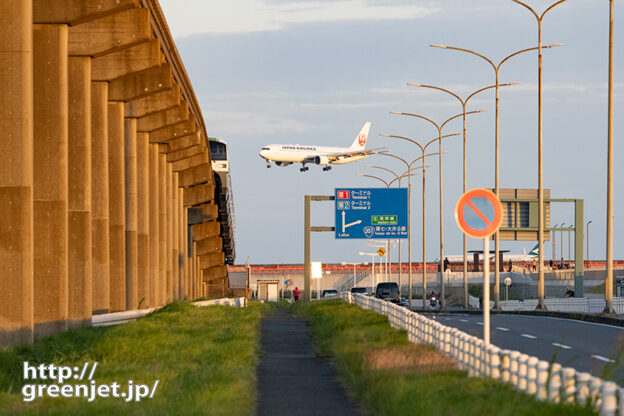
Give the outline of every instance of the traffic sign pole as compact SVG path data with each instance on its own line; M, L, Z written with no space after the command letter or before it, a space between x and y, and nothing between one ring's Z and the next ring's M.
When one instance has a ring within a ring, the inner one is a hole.
M463 194L457 203L455 211L455 217L458 225L465 234L475 238L483 238L483 324L484 328L483 333L483 339L486 347L490 344L490 291L489 240L490 236L498 231L502 220L502 209L500 201L497 196L490 191L485 189L473 189Z

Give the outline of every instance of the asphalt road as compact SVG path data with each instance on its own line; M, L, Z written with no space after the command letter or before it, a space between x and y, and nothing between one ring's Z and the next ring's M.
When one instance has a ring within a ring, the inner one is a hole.
M501 348L520 351L547 361L554 360L565 367L572 367L599 377L605 377L605 372L612 371L612 377L619 385L624 385L624 328L607 325L560 318L517 315L495 314L490 316L491 322L491 343ZM483 317L479 315L457 314L440 315L426 314L444 325L457 328L471 335L483 337Z

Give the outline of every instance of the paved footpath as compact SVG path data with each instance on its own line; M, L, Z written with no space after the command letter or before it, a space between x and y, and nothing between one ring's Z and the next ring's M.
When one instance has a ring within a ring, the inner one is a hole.
M272 316L263 318L261 330L261 342L263 353L257 370L258 386L258 403L257 416L320 415L359 415L359 413L347 397L342 387L337 380L336 372L327 360L315 356L310 331L305 321L294 316L286 309L280 309Z

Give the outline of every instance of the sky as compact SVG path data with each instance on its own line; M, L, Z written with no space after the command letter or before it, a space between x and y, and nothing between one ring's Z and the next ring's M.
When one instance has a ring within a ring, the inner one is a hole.
M384 187L383 182L357 175L368 174L391 180L391 174L369 166L382 166L403 174L406 168L387 157L375 156L323 172L320 166L309 165L309 171L301 173L298 165L268 168L257 152L265 145L277 143L349 146L365 122L372 122L368 147L389 147L389 151L411 161L421 155L417 147L409 142L381 137L382 133L409 137L424 144L439 134L431 124L413 117L393 115L392 111L420 114L440 123L462 111L458 100L442 92L406 85L414 82L446 88L463 97L496 81L493 69L487 62L471 54L429 47L436 43L474 50L497 62L516 51L537 46L537 21L526 8L506 0L227 0L161 0L161 5L200 104L209 136L228 141L237 224L236 263L293 263L303 263L303 195L332 195L337 187ZM584 198L585 224L589 221L589 257L604 260L606 251L608 0L570 0L547 13L543 25L543 45L561 43L565 46L543 50L544 184L554 198ZM531 51L508 60L500 70L500 83L519 82L500 89L500 188L538 188L537 85L537 54ZM491 90L473 97L467 109L489 111L467 116L467 188L494 187L495 98ZM624 167L621 163L624 104L623 34L618 21L621 2L616 2L615 51L615 81L614 258L624 259ZM459 136L442 139L444 255L459 255L462 251L462 235L454 219L454 207L463 190L463 142ZM312 233L312 261L347 262L370 261L357 253L375 251L366 240L336 240L333 233ZM426 180L427 261L433 261L440 256L439 162L437 157L429 159ZM414 261L422 261L422 179L416 176L412 185L412 254ZM334 226L333 202L313 202L312 225ZM551 224L574 224L574 205L559 203L551 207ZM537 242L501 242L501 248L516 253L528 252ZM541 14L554 0L527 0ZM443 134L461 133L461 120L446 124ZM482 249L482 241L468 238L468 249ZM568 234L563 232L563 257L568 258ZM557 233L557 258L561 258L561 233ZM545 243L546 259L552 256L552 243ZM407 240L403 240L402 261L407 259ZM397 249L392 250L392 260L397 261Z

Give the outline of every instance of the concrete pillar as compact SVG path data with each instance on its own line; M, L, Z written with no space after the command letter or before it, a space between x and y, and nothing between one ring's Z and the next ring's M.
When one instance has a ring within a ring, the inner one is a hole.
M3 208L0 217L0 298L0 346L33 342L33 53L32 0L17 1L3 2L0 17L0 129L2 136L0 143L0 204Z
M166 167L166 202L167 206L166 233L166 294L166 301L170 303L173 299L173 249L174 245L173 236L173 226L175 211L174 212L173 193L173 172L171 164L168 163Z
M110 244L110 312L122 311L126 309L125 245L125 191L124 182L125 178L124 169L124 102L108 102L109 124L108 128L109 186L109 222Z
M34 116L34 172L33 176L34 286L34 327L36 339L67 330L68 304L68 275L67 263L68 253L68 94L67 76L68 72L68 27L64 25L38 25L33 25L34 76L33 80Z
M137 118L125 118L124 123L124 153L125 203L125 272L126 302L125 307L128 311L138 308L138 262L137 253L138 249L137 228L137 157L136 153L137 147L137 133L136 128L137 122Z
M187 211L183 204L183 188L178 188L179 201L180 207L180 220L179 224L180 234L180 247L179 251L180 255L181 295L180 294L181 300L188 299L188 290L189 286L188 279L187 235Z
M159 153L158 158L159 165L158 174L159 179L158 182L159 188L158 192L159 200L159 284L158 305L164 305L167 301L167 215L167 199L166 195L167 183L167 170L166 155Z
M94 314L108 313L110 309L110 265L109 216L109 174L108 151L108 82L93 82L91 88L91 198L92 236L91 244L92 256L92 308Z
M172 173L172 179L171 200L173 207L173 214L171 223L172 229L172 245L171 249L172 257L172 275L173 279L172 295L174 300L180 300L179 253L179 219L180 217L178 185L178 173Z
M149 247L149 288L150 298L149 307L160 306L160 255L159 257L160 243L159 231L160 219L159 190L160 189L159 180L159 167L158 144L150 144L149 147Z
M149 199L149 180L150 176L149 167L149 133L141 132L137 132L137 142L136 146L137 164L137 245L138 267L138 297L141 308L151 304L149 270L150 265L149 242L149 222L150 218Z
M69 99L68 152L68 254L68 328L74 328L90 324L92 313L92 254L91 250L92 232L91 205L91 70L91 57L70 57L68 61L68 95Z

